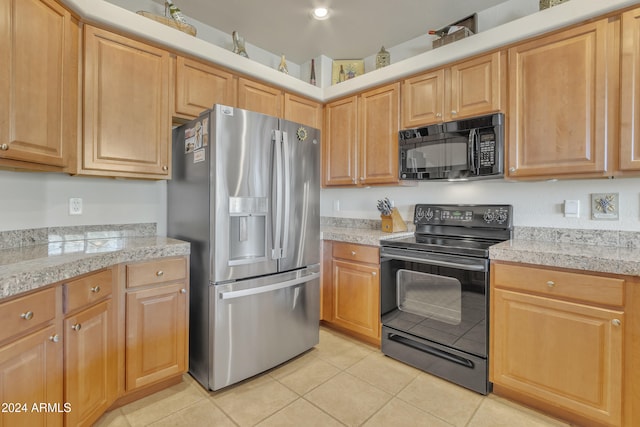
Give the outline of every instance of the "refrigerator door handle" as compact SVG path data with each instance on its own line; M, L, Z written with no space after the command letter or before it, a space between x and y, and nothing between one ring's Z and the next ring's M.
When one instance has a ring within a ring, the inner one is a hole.
M317 272L298 278L279 283L260 287L234 291L224 292L219 294L219 298L223 300L227 300L265 293L294 286L303 283L305 283L320 277L320 273Z
M290 214L291 208L291 184L290 161L290 155L288 135L286 131L282 131L283 139L282 137L284 173L283 177L284 191L284 215L282 229L283 227L282 255L283 259L287 255L289 240Z
M272 259L278 259L282 257L282 249L281 245L283 220L282 215L282 208L283 186L282 179L283 181L282 148L282 132L278 130L273 130L273 137L276 167L275 170L275 178L276 182L275 189L276 206L275 211L275 231L273 237L273 242Z

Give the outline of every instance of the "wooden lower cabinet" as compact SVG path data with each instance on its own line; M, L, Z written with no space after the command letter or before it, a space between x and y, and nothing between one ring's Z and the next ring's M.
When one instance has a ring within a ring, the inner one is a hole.
M126 340L126 387L127 391L151 384L167 377L184 373L187 366L186 352L187 340L186 326L187 322L187 313L186 292L182 294L185 284L172 284L128 293L126 300L127 335Z
M624 291L624 281L603 276L542 269L535 267L496 264L492 266L490 379L494 384L494 392L536 407L560 417L582 425L623 426L623 388L624 342L626 321L623 307L601 306L596 297L600 281L614 293ZM577 298L571 298L574 291Z
M323 278L323 319L332 326L366 341L378 345L380 344L380 320L379 297L380 293L379 270L379 251L377 247L338 242L332 242L331 275L331 279ZM328 270L323 266L323 273Z
M65 340L65 402L69 402L72 406L72 411L65 413L65 426L90 425L100 417L109 407L115 399L117 391L117 374L118 370L116 352L116 332L114 325L113 299L109 298L73 316L66 318L64 322Z
M62 426L65 401L63 394L63 339L60 326L55 317L55 311L60 305L60 294L59 289L50 288L0 304L0 320L4 328L11 327L12 337L4 335L0 347L0 403L3 405L0 412L0 426L22 426L26 427L39 426ZM49 313L49 308L42 305L43 297L53 309Z
M130 264L126 266L127 281L125 319L126 326L125 359L126 372L125 387L127 393L159 382L165 379L181 375L187 370L188 354L188 259L181 257Z

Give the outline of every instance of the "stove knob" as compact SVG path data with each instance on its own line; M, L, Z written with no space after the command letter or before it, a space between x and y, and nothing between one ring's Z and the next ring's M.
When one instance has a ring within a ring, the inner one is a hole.
M415 214L415 219L416 221L420 221L424 216L424 211L421 209L423 208L417 208Z
M425 218L426 216L427 221L430 221L433 217L434 216L433 211L429 208L426 213Z
M497 222L500 224L502 224L507 221L508 217L508 213L505 211L499 211L497 214Z
M486 223L490 223L494 221L495 219L495 214L489 210L488 210L484 213L483 218Z

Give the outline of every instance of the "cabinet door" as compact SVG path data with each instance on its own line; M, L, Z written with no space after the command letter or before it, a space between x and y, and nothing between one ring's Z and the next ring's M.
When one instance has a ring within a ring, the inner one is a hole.
M440 69L417 76L403 81L402 86L402 125L403 129L411 128L440 122L443 120L444 102L444 70Z
M176 60L176 76L174 116L189 119L197 117L205 110L210 108L215 104L221 104L235 106L236 84L233 74L197 61L178 56Z
M185 283L157 286L142 290L128 292L126 296L126 390L129 391L185 372L187 365L187 309L188 301Z
M491 333L492 337L491 368L491 380L494 384L504 386L528 396L566 410L587 419L609 425L620 425L622 405L622 343L624 320L621 312L499 289L495 289L492 310Z
M380 336L379 289L379 266L351 262L343 260L335 259L332 262L333 278L333 311L331 321L337 325L362 335L378 340Z
M0 0L0 15L2 19L0 26L0 91L3 95L0 100L0 164L11 166L23 166L12 161L20 161L62 168L66 165L77 140L78 52L78 26L72 19L70 13L53 0ZM38 169L47 167L27 164L25 167Z
M168 178L170 174L170 139L171 121L168 98L170 58L168 52L91 26L85 26L85 56L84 131L82 172L88 174L156 178Z
M239 78L238 83L238 107L244 109L261 113L277 117L283 117L283 95L282 90L272 87L250 80L243 78Z
M116 331L114 322L113 301L108 299L85 310L76 315L69 317L64 321L65 339L65 401L70 403L73 410L65 414L65 424L70 426L83 425L89 425L102 415L114 400L117 392L117 367Z
M285 92L284 99L284 119L306 125L320 130L322 126L322 105L314 101L291 94Z
M454 120L459 118L475 116L494 112L500 110L501 90L502 79L500 63L500 51L491 54L453 65L450 69L450 96L449 111L446 112L450 119Z
M606 170L606 81L607 77L606 48L607 22L600 20L566 31L517 45L509 50L509 100L508 175L514 177L556 177L567 174L602 175Z
M63 395L63 362L62 339L56 332L55 326L51 326L14 341L0 348L0 403L5 404L15 404L10 412L3 410L0 414L0 425L15 427L22 426L26 427L39 426L62 426L62 415L65 409ZM43 410L32 410L34 404L40 409L40 404L58 405L51 411Z
M398 164L399 101L399 82L361 94L359 110L360 116L359 176L359 185L396 183L399 181Z
M325 121L323 143L323 186L336 186L355 185L357 173L357 143L358 131L357 110L358 100L355 95L338 101L331 102L325 106Z
M640 170L640 46L640 8L622 14L622 32L621 47L622 51L621 62L621 103L620 118L621 122L620 145L620 163L618 167L622 170Z

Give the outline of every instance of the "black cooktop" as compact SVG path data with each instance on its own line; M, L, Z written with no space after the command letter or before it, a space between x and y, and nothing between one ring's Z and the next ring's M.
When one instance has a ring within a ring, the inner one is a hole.
M508 205L434 205L418 204L415 209L414 220L416 231L414 235L406 238L383 240L380 246L395 248L416 250L420 251L488 258L489 252L489 247L511 238L512 227L512 207Z
M429 235L417 235L404 238L383 240L381 242L381 246L440 253L488 258L488 251L489 247L505 240L503 239L483 239L445 236Z

